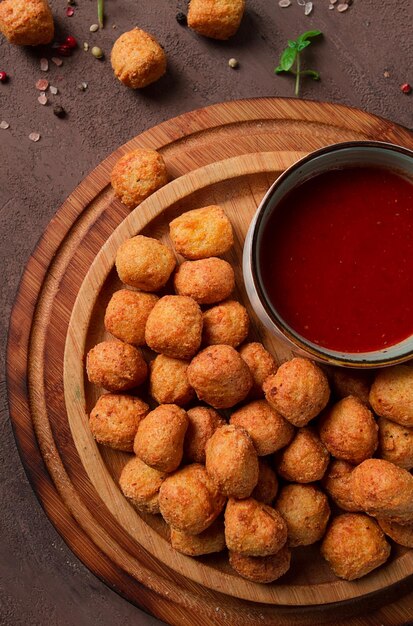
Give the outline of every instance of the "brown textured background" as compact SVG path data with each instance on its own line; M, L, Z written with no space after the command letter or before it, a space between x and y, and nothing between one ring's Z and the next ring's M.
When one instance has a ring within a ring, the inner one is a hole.
M413 95L406 96L399 89L401 82L413 82L412 0L355 0L346 14L328 10L328 0L313 0L315 10L308 18L294 0L288 9L279 9L277 0L247 0L247 11L238 34L229 42L216 42L199 37L174 21L177 9L187 10L183 0L106 0L107 23L104 32L89 33L89 25L96 22L96 0L78 0L74 17L66 17L66 0L52 0L59 38L72 33L81 45L85 42L103 47L107 59L98 62L81 48L59 68L53 65L46 75L39 70L39 57L50 56L50 50L31 50L11 47L0 37L0 67L12 77L8 84L0 84L0 119L10 122L10 130L0 130L0 224L1 286L0 353L2 357L0 391L0 624L7 626L79 626L125 624L154 625L160 623L123 600L94 577L71 553L45 516L27 480L18 455L8 417L4 370L4 356L9 315L22 270L42 231L65 198L90 170L122 143L159 122L189 110L222 101L255 96L291 96L293 89L293 79L274 77L273 70L286 40L310 28L320 28L326 36L306 52L306 64L321 71L322 82L304 81L302 96L352 105L388 118L407 127L413 127ZM113 76L109 60L110 47L118 35L136 25L154 34L165 47L169 62L168 73L161 81L140 92L127 91ZM69 112L66 120L56 119L50 105L43 107L37 102L36 80L45 77L60 90L58 95L50 98ZM238 58L241 67L235 72L226 65L230 57ZM28 135L35 130L43 136L37 144L29 142ZM83 80L89 84L85 93L76 88Z

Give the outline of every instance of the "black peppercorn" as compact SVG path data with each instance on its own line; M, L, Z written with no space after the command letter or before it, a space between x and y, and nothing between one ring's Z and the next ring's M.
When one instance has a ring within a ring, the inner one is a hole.
M55 106L53 109L53 114L60 118L64 118L66 116L66 112L64 108L60 106Z
M183 25L187 25L187 16L182 12L178 12L176 15L176 19L179 24Z

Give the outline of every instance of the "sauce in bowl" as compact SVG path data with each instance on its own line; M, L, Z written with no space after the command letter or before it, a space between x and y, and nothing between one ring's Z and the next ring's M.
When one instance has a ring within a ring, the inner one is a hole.
M284 197L278 207L269 217L262 234L258 261L261 286L275 313L294 331L309 341L332 350L353 353L367 352L385 349L413 335L413 184L392 171L371 167L348 167L329 171L306 180Z

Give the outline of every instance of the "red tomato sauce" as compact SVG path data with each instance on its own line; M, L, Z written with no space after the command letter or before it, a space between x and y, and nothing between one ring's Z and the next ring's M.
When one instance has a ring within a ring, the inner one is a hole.
M395 173L371 167L334 170L313 177L288 194L270 218L263 233L259 262L262 284L269 300L282 319L294 330L308 340L332 350L357 353L384 349L406 338L413 333L413 184Z

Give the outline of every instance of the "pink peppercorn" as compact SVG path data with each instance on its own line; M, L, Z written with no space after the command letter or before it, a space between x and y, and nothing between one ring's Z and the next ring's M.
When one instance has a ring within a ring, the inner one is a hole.
M4 71L0 71L0 82L6 82L8 80L8 76L6 72Z
M410 94L412 90L412 88L409 83L405 83L401 85L401 91L406 94Z
M59 55L69 57L67 56L71 56L72 52L72 49L67 45L63 44L59 46L57 50Z
M72 36L67 36L65 42L65 44L62 44L72 49L73 49L77 47L77 43L76 39Z

